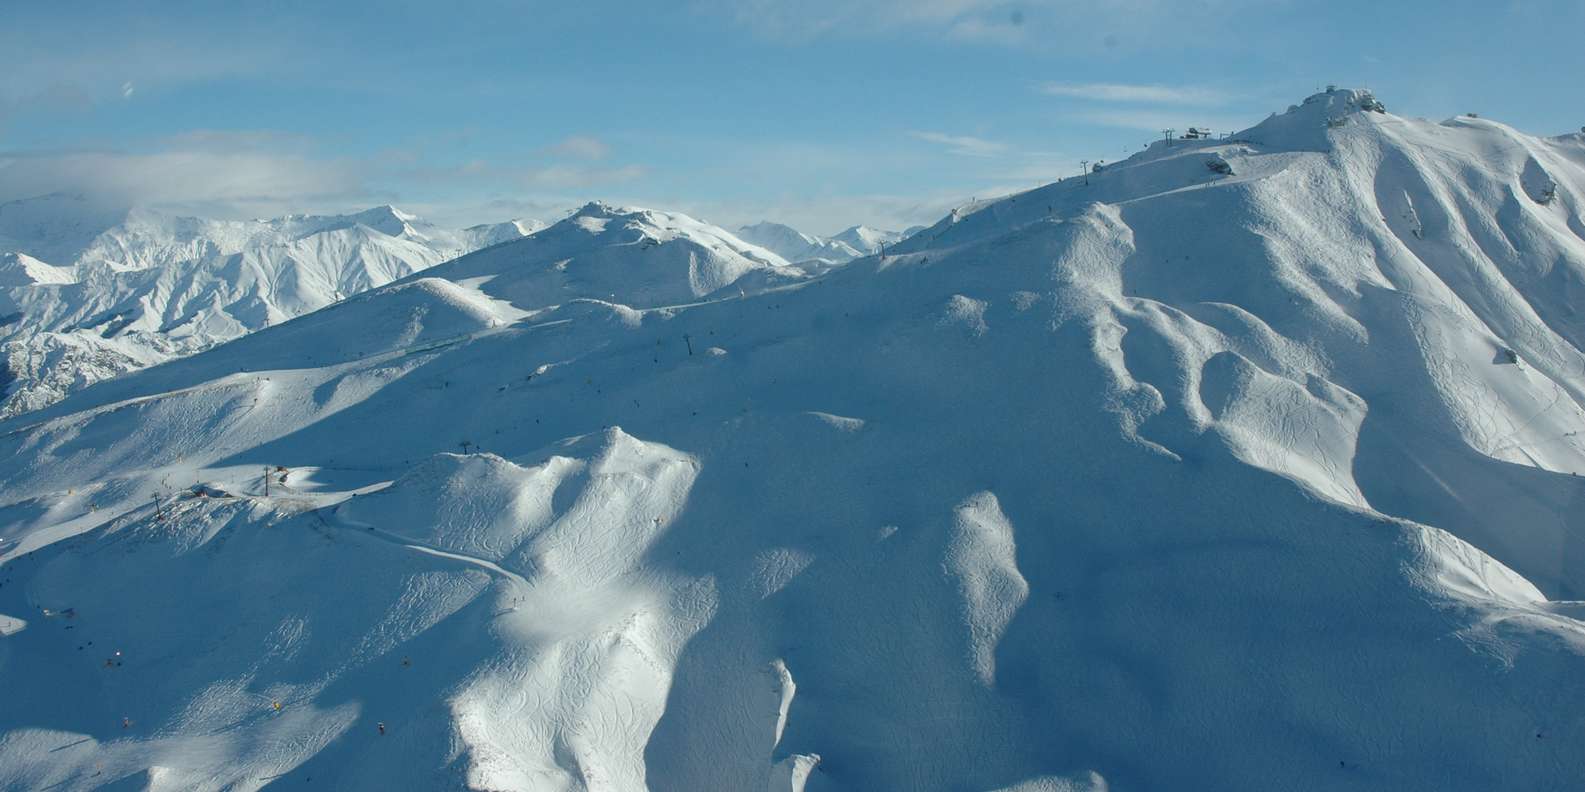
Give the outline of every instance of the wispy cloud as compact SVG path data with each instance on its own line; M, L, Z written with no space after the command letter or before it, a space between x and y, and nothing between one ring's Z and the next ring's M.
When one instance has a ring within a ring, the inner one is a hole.
M634 181L648 175L649 169L644 165L632 164L616 167L589 167L566 165L512 169L506 172L509 178L526 187L563 189L591 187L601 185Z
M564 163L534 164L497 163L485 160L474 160L450 166L428 166L410 169L398 174L405 179L431 185L444 185L474 189L511 188L559 189L583 188L634 181L648 175L650 169L643 165L597 166Z
M945 30L989 9L1002 5L998 0L806 0L802 2L783 0L699 0L695 5L700 12L712 15L726 13L733 22L768 38L794 41L811 39L827 35L866 34L889 30L928 27L935 27Z
M610 156L610 147L594 137L573 136L516 160L477 159L454 163L438 162L399 148L359 157L327 156L313 137L287 131L194 129L146 142L135 150L92 148L15 151L0 150L0 202L55 192L78 194L109 206L142 206L213 217L256 217L308 211L345 211L380 202L403 202L408 195L424 199L418 206L479 208L484 201L503 200L528 209L572 202L570 195L601 187L633 184L651 174L643 164L597 162ZM447 219L469 219L460 210L452 210Z
M948 37L960 41L1013 46L1026 44L1029 40L1028 28L1024 22L1024 17L1021 11L1015 11L1004 17L971 16L955 20L947 30Z
M155 147L162 150L181 151L195 150L219 153L251 152L260 153L291 153L308 156L315 143L310 136L301 133L270 129L219 129L197 128L168 135L155 142Z
M550 222L565 216L569 210L583 203L577 198L570 196L554 197L506 197L461 199L447 202L404 202L401 207L443 227L459 228L486 222L529 219Z
M947 147L951 153L964 156L985 157L997 156L1006 152L1009 148L1006 144L972 136L953 135L930 131L908 131L908 135L913 138Z
M1192 86L1173 86L1156 84L1088 83L1047 82L1040 87L1041 92L1053 96L1102 102L1188 105L1224 105L1230 98L1227 94L1211 88Z
M194 148L140 153L113 151L73 151L0 154L0 202L52 192L71 192L122 205L207 206L211 211L223 208L234 214L271 213L282 207L300 207L317 202L347 198L364 192L365 175L355 163L339 160L317 160L298 155L255 151Z
M596 137L576 135L570 136L555 144L544 149L544 153L552 156L572 158L595 161L605 159L610 153L610 147Z

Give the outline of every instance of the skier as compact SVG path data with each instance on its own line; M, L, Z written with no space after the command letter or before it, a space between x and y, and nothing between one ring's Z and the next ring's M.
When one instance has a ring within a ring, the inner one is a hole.
M278 714L282 709L282 705L279 700L275 700L272 702L273 710Z
M378 731L381 736L385 735L386 731L385 723L379 722L377 726Z

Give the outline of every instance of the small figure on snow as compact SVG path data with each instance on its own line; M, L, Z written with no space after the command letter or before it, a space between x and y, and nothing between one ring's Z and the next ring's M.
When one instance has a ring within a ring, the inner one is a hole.
M386 725L382 722L377 723L377 728L380 735L384 736L386 732Z

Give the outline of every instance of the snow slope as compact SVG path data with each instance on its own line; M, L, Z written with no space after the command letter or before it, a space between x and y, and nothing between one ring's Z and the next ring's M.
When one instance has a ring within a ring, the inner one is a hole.
M1361 110L1361 93L1335 90L1228 140L1162 143L1099 174L964 208L880 256L806 278L684 216L592 205L536 237L498 246L189 358L95 385L0 429L0 677L17 680L0 711L0 788L652 790L1569 789L1585 776L1585 570L1578 322L1567 299L1585 272L1585 148L1578 136L1542 140L1483 119L1436 124Z
M39 408L86 384L197 351L308 312L462 254L529 234L541 226L522 221L477 226L459 231L443 230L387 205L351 215L286 217L263 221L224 221L172 216L144 209L113 212L71 196L49 196L0 205L0 245L19 251L0 259L0 315L9 318L0 328L0 349L10 385L0 405L0 415Z

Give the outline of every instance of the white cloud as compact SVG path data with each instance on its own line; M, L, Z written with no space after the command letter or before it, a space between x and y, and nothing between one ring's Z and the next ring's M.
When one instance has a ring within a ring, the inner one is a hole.
M947 147L951 153L964 156L989 157L1001 154L1008 150L1008 146L1002 143L972 136L961 136L929 131L908 131L908 135L913 138Z
M962 41L1008 45L1019 45L1027 43L1029 39L1027 29L1023 24L1022 17L1011 17L1007 20L976 17L968 17L953 22L947 32L948 37Z
M552 222L566 216L571 209L584 203L573 197L521 197L503 196L483 199L461 199L450 202L403 202L401 208L444 227L461 228L479 224L525 219Z
M574 158L594 161L603 159L609 155L610 147L602 141L592 136L574 136L568 137L556 144L545 148L544 152L552 156Z
M555 163L546 165L501 164L485 160L473 160L456 165L421 167L400 171L396 175L422 184L460 187L471 190L509 188L556 189L582 188L633 181L648 175L649 169L642 165L599 166Z
M137 150L77 149L0 152L0 202L57 192L77 194L111 206L143 206L213 217L255 217L297 212L345 211L384 202L437 208L454 218L489 201L509 201L526 208L568 204L576 199L567 196L601 186L629 184L650 175L645 165L599 163L610 151L599 139L575 135L537 153L567 158L560 162L533 156L520 162L478 159L456 163L436 163L405 146L356 158L323 156L314 138L284 131L195 129L148 142Z
M1226 94L1210 88L1191 86L1172 86L1156 84L1078 83L1047 82L1041 86L1041 91L1047 95L1104 102L1194 105L1217 105L1226 103L1229 98Z
M712 15L724 13L735 23L770 38L788 40L804 40L831 34L863 34L888 30L927 27L950 27L971 16L1004 4L995 0L808 0L804 3L785 0L703 0L697 4L701 12Z
M504 172L509 178L526 187L563 189L591 187L597 185L626 182L642 178L649 173L647 166L631 164L617 167L591 167L560 165L509 169Z
M205 207L218 213L269 214L282 207L300 211L305 204L360 194L363 190L363 175L353 163L312 159L298 155L211 149L178 149L144 153L108 151L77 151L0 154L0 202L54 192L71 192L122 205Z

